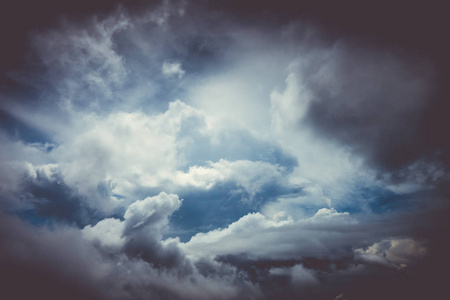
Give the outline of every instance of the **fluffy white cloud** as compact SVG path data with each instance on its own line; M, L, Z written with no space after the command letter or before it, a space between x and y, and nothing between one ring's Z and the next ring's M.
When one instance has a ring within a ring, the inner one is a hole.
M159 241L162 235L161 232L168 224L168 217L181 206L181 201L176 194L167 194L162 191L159 195L136 201L129 205L123 216L124 222L118 219L110 218L104 219L100 221L94 226L88 225L83 230L83 237L89 240L98 240L104 246L112 246L118 247L123 245L126 237L130 232L138 230L147 230L151 237Z
M167 194L163 192L154 197L149 197L143 200L137 201L130 205L124 215L126 226L128 230L133 230L141 227L145 227L149 226L156 229L161 230L162 227L167 226L168 222L168 217L181 206L181 201L176 194Z
M117 219L112 218L108 218L100 221L94 226L88 225L82 230L83 238L94 242L98 241L102 247L121 248L123 245L125 240L123 236L124 228L125 223Z
M163 75L167 77L171 77L176 76L180 79L184 76L185 72L182 68L180 63L178 62L174 62L164 61L164 62L161 69Z
M347 213L340 213L333 209L322 208L314 216L296 221L284 214L275 215L274 220L259 213L248 214L224 229L219 229L205 233L199 233L192 237L190 241L180 245L190 256L194 257L222 255L230 255L248 254L253 257L277 259L297 259L310 256L318 257L337 256L346 252L346 248L351 246L355 239L363 233L356 230L350 235L344 235L346 229L356 228L357 222Z
M61 181L82 197L88 206L108 214L118 205L126 205L146 191L154 193L152 189L178 192L188 189L208 190L220 184L233 183L237 186L236 192L247 194L251 198L266 186L272 184L284 187L292 186L285 177L287 172L286 168L274 163L241 159L233 161L221 159L215 162L204 160L201 153L193 150L203 150L208 155L214 155L226 146L226 150L233 154L234 148L240 151L241 143L229 144L227 136L234 133L221 128L210 127L207 123L205 114L178 100L170 103L168 109L163 113L150 115L139 112L130 113L120 112L106 115L74 113L76 117L70 127L63 128L57 137L58 143L52 150L38 149L18 143L21 152L33 150L42 158L34 160L31 165L43 161L52 161L53 172L58 173ZM248 151L265 151L270 154L269 150L258 148L271 145L255 140L259 143L250 144ZM202 149L198 142L205 142ZM186 166L190 166L187 171L182 171ZM6 162L12 158L5 158ZM198 163L205 165L194 165Z
M134 191L141 187L147 188L158 187L165 175L174 171L184 163L178 156L177 134L181 129L185 120L196 114L195 110L179 101L170 104L167 112L151 116L139 112L131 113L116 113L105 116L92 114L83 116L71 127L64 130L65 134L60 137L59 146L46 155L52 160L56 161L59 170L66 184L74 189L79 194L90 199L88 205L108 212L121 202L111 194L117 194L130 200L135 197ZM105 186L106 190L102 195L99 191L99 186Z

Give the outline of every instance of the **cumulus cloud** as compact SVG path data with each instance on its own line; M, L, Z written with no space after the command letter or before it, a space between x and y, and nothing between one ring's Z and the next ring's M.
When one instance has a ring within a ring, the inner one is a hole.
M6 279L9 284L1 293L21 299L37 294L54 299L61 297L92 299L135 299L150 294L156 299L166 299L168 295L175 299L208 299L212 297L223 297L227 299L237 298L243 295L258 296L258 290L247 282L236 283L237 275L232 269L228 274L218 277L212 276L205 277L194 270L188 274L181 277L174 271L159 269L155 266L144 261L138 256L128 256L118 253L112 255L103 247L112 245L101 244L99 248L85 240L88 236L72 228L56 228L52 230L45 228L34 228L8 216L2 216L2 252L0 259L4 267L1 271L2 277ZM19 286L19 282L24 282L29 287L25 290Z
M106 247L119 248L124 245L124 239L122 236L124 229L124 223L117 219L112 218L108 218L100 221L94 226L89 225L84 228L82 232L84 238L95 242L96 241L100 243L102 247Z
M447 212L448 166L444 158L446 149L425 141L422 123L429 111L437 72L429 59L401 53L387 46L366 44L350 38L332 37L305 22L269 22L271 27L252 18L245 21L232 12L216 11L207 5L165 2L143 9L128 9L129 3L107 14L62 20L54 28L42 29L30 36L31 62L11 75L18 87L2 87L0 109L0 259L8 297L20 299L35 295L59 300L70 290L74 298L99 299L367 299L387 294L375 291L390 287L393 296L401 295L410 282L421 282L421 275L439 269L436 261L446 261L441 249L448 249L436 235L448 222L437 211ZM29 290L19 288L20 282L32 286Z
M346 238L354 240L360 238L361 232L353 232L354 236L342 236L343 232L356 227L357 221L351 218L348 213L340 213L333 209L322 208L314 216L296 221L286 214L276 215L274 220L259 213L249 214L224 229L219 229L205 233L199 233L192 237L190 241L182 245L186 252L193 256L202 255L236 255L244 253L248 253L255 257L278 259L298 259L309 256L324 257L346 255L349 245Z

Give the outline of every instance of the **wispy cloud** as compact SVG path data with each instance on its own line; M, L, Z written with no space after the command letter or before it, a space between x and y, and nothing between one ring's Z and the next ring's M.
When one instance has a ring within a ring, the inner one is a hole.
M182 68L180 63L176 62L172 62L164 61L164 62L161 69L163 75L167 77L171 77L175 76L179 78L180 79L184 76L185 72Z

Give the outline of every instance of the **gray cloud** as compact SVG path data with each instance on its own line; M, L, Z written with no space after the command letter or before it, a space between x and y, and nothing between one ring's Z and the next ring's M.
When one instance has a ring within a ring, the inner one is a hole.
M419 58L400 57L399 54L391 53L387 50L374 51L367 49L358 49L358 45L353 45L343 42L337 42L331 50L307 63L306 70L307 77L306 84L311 90L313 99L309 107L308 118L316 128L324 133L330 138L339 140L352 146L356 152L362 152L370 163L376 163L387 169L398 169L427 154L421 141L416 134L420 129L421 115L431 96L433 75L431 66Z
M69 297L83 297L87 299L137 299L150 295L156 299L207 299L218 296L230 299L247 294L258 294L257 289L244 282L237 283L233 269L219 277L212 275L205 277L191 268L182 273L179 265L167 269L170 265L158 264L166 259L173 260L173 255L179 255L177 248L169 243L160 252L158 259L148 261L148 254L154 255L155 245L162 246L157 239L150 237L143 232L127 233L127 241L125 245L125 252L112 252L85 239L79 230L67 227L45 228L35 228L24 224L16 218L2 215L2 228L1 235L2 253L0 257L3 267L0 274L11 283L2 291L3 295L20 299L33 295L45 296L54 299L70 292ZM128 251L139 246L140 252ZM135 238L143 239L138 243L133 242ZM25 285L29 289L22 289Z
M371 44L321 31L306 22L290 22L289 13L277 8L278 17L285 15L287 20L270 19L265 24L244 12L245 20L232 8L226 13L202 4L164 2L149 9L132 9L125 5L107 14L64 20L54 29L37 31L31 36L31 64L9 76L18 84L1 92L0 207L10 215L0 214L0 274L7 279L6 295L20 299L35 295L51 298L67 298L66 292L78 299L316 299L428 298L442 291L447 244L439 233L446 232L448 199L446 149L439 140L444 132L439 130L436 138L426 139L430 118L439 108L435 99L440 69L427 57L394 49L386 44ZM27 90L19 94L17 86Z

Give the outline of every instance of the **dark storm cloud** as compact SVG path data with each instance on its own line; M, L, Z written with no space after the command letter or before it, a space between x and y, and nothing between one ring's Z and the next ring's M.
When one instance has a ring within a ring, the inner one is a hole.
M79 232L69 228L58 229L53 232L45 228L37 229L24 224L17 219L0 213L1 230L0 234L1 246L0 264L1 268L0 274L3 284L1 293L3 297L19 299L26 299L37 295L51 299L62 297L70 299L76 299L80 297L88 299L103 299L92 283L92 263L96 264L92 249L82 244Z
M437 298L446 293L446 285L443 278L445 278L449 263L449 259L446 253L450 246L448 240L442 237L448 234L449 223L447 217L443 216L449 213L447 208L437 212L437 211L422 213L414 213L399 218L404 220L402 221L414 225L415 229L412 230L418 239L426 239L427 254L413 264L403 269L398 272L378 264L368 265L363 273L349 277L341 276L337 273L326 279L329 284L339 286L344 294L346 299L378 299L382 298L387 299L421 299L430 297Z
M93 3L89 1L81 1L61 3L60 1L48 0L37 2L26 0L20 0L13 3L3 4L0 14L0 36L2 40L7 40L3 45L0 54L0 65L1 81L2 85L10 86L15 83L8 80L8 73L24 63L24 56L27 52L28 44L28 37L31 31L53 27L61 18L66 17L76 19L82 19L91 14L105 14L110 12L117 8L117 5L126 2L128 9L136 10L146 6L150 6L158 1L144 1L100 0Z
M156 197L148 198L144 200L136 202L129 206L124 216L125 220L124 231L122 235L125 239L124 246L124 252L131 256L138 257L158 268L173 268L182 275L192 272L188 263L183 266L185 259L175 244L161 245L161 229L168 224L168 218L173 212L179 208L181 202L176 195L162 193Z
M336 139L351 146L358 153L363 153L370 163L377 164L388 170L397 170L425 156L430 154L422 137L416 133L421 132L422 122L422 114L427 108L427 102L433 99L433 76L431 67L418 58L406 60L388 52L372 52L368 49L359 50L356 46L350 46L338 42L334 47L330 55L320 62L309 67L313 70L306 79L312 91L313 96L308 113L308 118L317 129L331 139Z
M368 247L353 251L349 247L338 255L322 256L317 253L298 250L307 256L294 259L275 259L256 257L251 254L225 255L215 257L217 261L234 266L248 275L249 280L259 284L267 299L291 298L312 299L331 299L343 293L347 299L378 299L382 297L388 299L397 299L397 297L408 297L408 299L419 299L429 293L436 295L442 292L442 286L439 279L444 268L438 267L434 264L428 267L427 275L433 277L433 284L437 290L429 290L423 286L423 281L426 275L419 275L419 271L430 263L430 256L424 257L421 251L425 251L421 244L409 239L385 240ZM376 239L376 235L383 236L386 232L395 233L382 222L369 225L355 225L355 230L360 230L368 237ZM397 233L411 231L411 215L404 220L390 226L402 228ZM199 262L196 266L204 272L208 272L207 264ZM410 262L418 258L419 262L405 268L399 263ZM355 233L348 231L347 238L362 241L351 236ZM345 230L340 223L333 229ZM432 268L439 273L429 272ZM333 249L341 247L336 244ZM334 239L331 233L329 239ZM416 285L407 287L412 284Z
M370 4L357 1L345 1L337 3L318 3L311 1L296 3L285 1L275 3L268 1L219 1L215 6L237 16L236 21L246 24L257 24L269 31L277 26L301 19L310 21L321 29L324 38L321 42L330 45L336 44L337 52L345 52L334 61L321 61L319 65L325 64L332 81L320 81L319 85L313 84L314 95L318 101L312 103L310 120L327 138L337 139L354 147L357 151L367 156L370 162L385 170L398 171L410 164L422 159L436 159L446 164L450 163L450 144L446 138L444 129L450 126L446 115L450 108L446 100L450 94L450 90L445 83L450 77L450 60L448 56L450 44L442 40L448 26L448 20L443 14L444 4L428 5L415 1L379 2ZM333 93L329 85L342 89Z
M250 255L229 255L216 257L217 261L225 262L245 271L251 280L259 283L268 299L279 299L279 297L310 299L333 299L342 294L345 299L420 299L428 297L439 297L445 293L444 277L448 264L448 256L443 254L444 249L448 249L448 240L438 237L447 231L448 223L444 216L448 212L444 212L431 214L425 213L399 214L394 218L388 218L369 223L361 226L361 230L369 237L382 236L387 232L394 233L396 227L397 234L415 232L415 239L426 241L425 244L413 243L411 239L385 240L355 252L349 251L340 256L330 257L318 257L314 255L290 260L284 260L258 259ZM291 269L299 265L301 270L305 270L315 277L320 284L305 285L305 281L294 283ZM397 259L396 265L384 258ZM408 264L416 259L416 262L403 268L402 263ZM427 255L420 254L421 251L428 251Z
M73 190L65 184L61 174L57 173L52 174L50 178L43 172L37 169L35 178L23 178L23 185L24 193L31 195L29 200L34 207L35 213L42 217L70 224L74 224L78 226L83 227L88 224L94 223L102 218L101 214L92 209L86 204L86 200L81 197Z
M0 232L0 277L5 284L1 292L2 296L17 299L24 299L35 296L56 299L62 297L69 299L137 299L149 297L153 299L207 299L216 298L220 295L228 299L240 298L257 294L256 289L246 282L238 281L233 268L224 268L219 275L211 274L207 277L200 274L193 268L188 260L182 256L175 242L162 245L158 239L158 228L167 216L163 213L141 215L131 207L125 217L124 245L123 251L97 242L98 239L71 227L35 227L25 224L15 217L2 214L0 220L1 227ZM100 230L98 238L108 241L111 236L111 225ZM159 199L155 198L144 200L144 205L153 205ZM144 228L151 229L145 233ZM119 219L114 225L120 224ZM136 205L143 204L137 201Z

